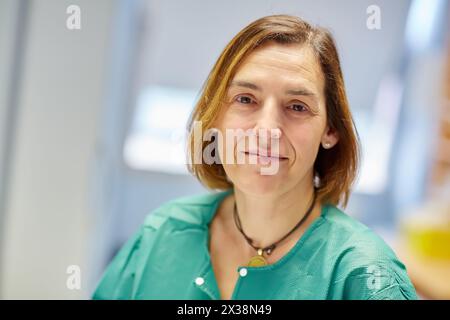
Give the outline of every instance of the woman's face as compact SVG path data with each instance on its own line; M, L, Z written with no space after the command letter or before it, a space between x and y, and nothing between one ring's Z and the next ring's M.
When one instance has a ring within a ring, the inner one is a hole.
M282 194L306 182L312 184L314 163L321 143L329 143L332 147L337 141L337 135L328 128L324 91L324 77L311 49L306 46L295 44L285 45L269 42L252 52L241 64L228 89L226 99L216 122L216 127L221 131L224 144L219 147L219 154L226 174L236 187L248 194L266 194L271 193ZM250 129L257 135L261 135L262 139L256 139L257 143L256 148L250 146L250 139L248 135L232 139L234 160L230 163L225 146L231 141L226 139L226 129L246 131ZM259 158L260 161L250 163L250 153L264 151L272 158ZM262 174L262 170L269 167L277 170L272 174ZM244 163L237 161L238 154L245 159ZM271 129L278 130L278 139L276 134Z

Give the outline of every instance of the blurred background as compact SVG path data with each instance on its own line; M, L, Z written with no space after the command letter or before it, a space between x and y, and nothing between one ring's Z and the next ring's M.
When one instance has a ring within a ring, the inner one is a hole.
M184 165L184 141L186 121L201 87L220 52L236 33L253 20L271 14L293 14L330 29L337 41L349 99L363 147L363 160L360 176L346 211L379 233L394 249L405 265L422 299L450 299L450 92L449 1L443 0L310 0L282 1L268 0L190 1L168 0L0 0L0 299L88 299L107 264L128 237L139 227L146 215L163 203L176 197L207 192L187 171ZM76 272L80 277L79 287L71 278Z

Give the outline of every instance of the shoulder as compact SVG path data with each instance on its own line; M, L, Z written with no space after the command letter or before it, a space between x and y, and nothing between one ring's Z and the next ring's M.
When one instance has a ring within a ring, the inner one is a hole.
M161 205L147 214L143 224L143 228L149 228L155 230L159 229L165 223L170 222L200 226L207 224L216 210L221 200L227 196L230 192L229 189L228 191L212 192L176 198L166 202Z
M389 259L395 257L395 253L383 239L371 229L356 219L350 216L335 206L327 206L327 211L324 217L325 222L330 239L336 245L346 252L351 252L354 254L359 254L369 259Z
M148 213L140 227L138 235L134 240L136 244L133 249L141 249L148 253L154 245L156 239L162 237L171 239L174 232L185 231L196 229L204 229L210 221L220 203L221 199L225 198L231 191L223 191L221 192L212 192L188 196L179 197L168 201L162 204Z
M329 242L333 242L336 254L333 258L333 282L336 288L340 288L340 292L345 298L354 299L416 299L415 290L408 276L405 265L400 261L390 246L376 233L365 225L334 206L329 206L325 218L328 228Z
M136 284L142 275L143 270L148 264L148 258L153 249L158 242L158 237L164 237L171 236L173 230L187 230L194 228L201 227L207 223L210 216L215 210L221 199L227 195L229 191L200 194L198 195L181 197L168 201L149 213L140 227L126 242L116 254L103 274L99 282L93 295L93 299L128 299L135 296ZM170 229L163 228L164 225Z

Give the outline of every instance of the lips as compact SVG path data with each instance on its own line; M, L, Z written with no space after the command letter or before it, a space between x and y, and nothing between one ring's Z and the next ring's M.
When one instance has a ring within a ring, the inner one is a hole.
M268 151L266 155L261 155L262 152L254 151L247 151L249 152L244 152L245 154L250 155L255 155L261 158L270 159L285 160L289 159L286 157L274 154L273 155L269 153Z

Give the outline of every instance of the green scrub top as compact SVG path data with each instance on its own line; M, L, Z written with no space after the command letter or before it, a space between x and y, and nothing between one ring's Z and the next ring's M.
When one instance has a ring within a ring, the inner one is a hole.
M235 300L258 299L417 299L415 290L408 277L405 267L385 242L368 228L332 205L323 205L320 216L315 219L295 245L280 259L272 264L260 267L238 266L235 271L239 274L231 299ZM140 228L122 247L107 268L99 282L93 295L92 299L190 299L196 300L221 299L213 269L209 252L209 225L221 202L227 195L233 192L233 189L225 191L180 198L167 202L149 214Z

